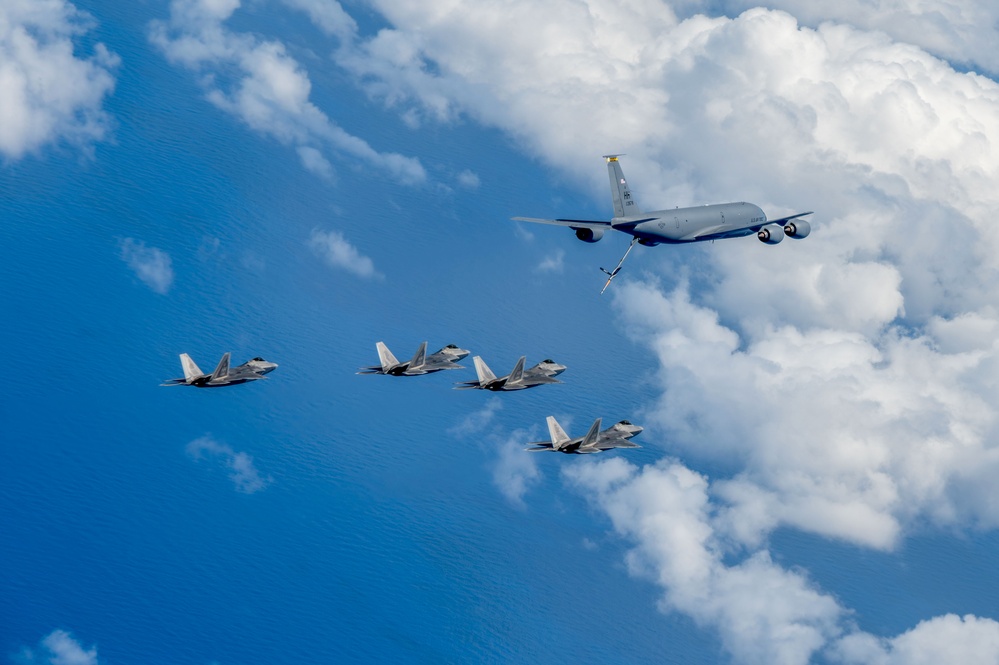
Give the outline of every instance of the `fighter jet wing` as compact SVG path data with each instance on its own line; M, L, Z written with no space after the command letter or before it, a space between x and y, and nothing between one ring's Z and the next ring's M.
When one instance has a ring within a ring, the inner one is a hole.
M522 217L513 217L511 220L562 226L573 228L603 229L612 228L610 221L585 220L565 219L549 219Z
M533 375L531 376L525 376L523 380L524 384L532 385L549 384L560 384L564 382L546 375Z
M602 450L608 450L618 448L640 448L642 447L623 438L615 438L613 439L607 439L599 441L594 446Z

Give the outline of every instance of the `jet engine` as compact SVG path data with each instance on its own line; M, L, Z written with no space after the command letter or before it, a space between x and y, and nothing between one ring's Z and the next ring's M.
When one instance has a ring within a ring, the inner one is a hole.
M800 239L807 237L810 233L811 228L809 223L807 221L797 220L789 221L784 225L784 233L789 237Z
M598 242L604 236L604 229L578 228L574 230L576 237L583 242L592 243Z
M764 243L773 245L781 242L785 235L784 228L778 225L771 224L762 227L757 234L758 239Z

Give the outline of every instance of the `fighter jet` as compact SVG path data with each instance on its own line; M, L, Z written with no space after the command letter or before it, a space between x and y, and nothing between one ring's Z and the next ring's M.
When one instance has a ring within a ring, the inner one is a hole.
M443 370L461 369L464 367L455 363L466 356L471 352L450 344L427 357L427 342L423 342L411 360L407 362L399 362L383 342L378 341L376 346L381 364L377 366L363 367L356 374L381 374L397 376L411 376L427 374Z
M634 425L627 420L623 420L601 432L601 418L596 419L585 436L576 438L570 438L561 427L554 417L548 416L547 421L551 442L534 442L528 445L535 446L524 449L533 452L540 452L547 451L571 454L585 454L596 453L616 448L641 448L636 444L632 443L630 439L642 431L642 427Z
M473 358L478 380L458 383L454 389L481 389L493 391L509 391L525 389L545 384L563 383L553 377L565 371L566 367L547 359L531 368L524 369L526 356L521 357L510 374L499 379L478 355Z
M179 354L184 371L185 377L167 381L160 386L188 385L203 388L219 387L244 383L266 378L263 376L279 366L275 363L269 362L260 357L256 357L239 366L230 368L230 353L226 352L212 374L203 373L188 354Z
M598 242L608 229L632 235L630 246L613 271L600 268L608 277L601 294L616 276L635 243L650 246L687 243L746 236L755 233L760 241L772 245L780 243L785 236L801 239L810 235L811 225L800 218L814 213L805 212L770 220L758 206L745 202L727 203L641 213L633 198L619 163L620 154L604 155L607 162L614 212L614 217L609 221L571 219L545 219L514 216L513 220L564 226L572 229L580 240L590 243Z

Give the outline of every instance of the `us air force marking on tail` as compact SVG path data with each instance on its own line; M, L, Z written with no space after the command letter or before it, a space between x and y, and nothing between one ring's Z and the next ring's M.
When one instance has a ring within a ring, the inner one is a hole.
M813 212L800 213L768 221L762 209L752 203L740 202L680 208L642 213L634 202L619 162L620 155L606 155L615 216L609 221L516 217L512 220L563 226L571 228L580 240L590 243L598 242L608 229L624 232L633 237L627 251L612 272L601 268L608 277L601 294L618 273L635 243L650 246L687 243L746 236L755 233L760 241L770 245L779 243L787 236L798 239L807 237L811 229L810 224L800 218Z

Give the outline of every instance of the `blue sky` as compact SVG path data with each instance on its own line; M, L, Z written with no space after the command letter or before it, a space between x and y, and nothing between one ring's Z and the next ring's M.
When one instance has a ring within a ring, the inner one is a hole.
M45 0L0 8L0 301L8 378L0 475L0 659L15 663L529 662L838 663L995 662L999 656L995 529L996 333L995 137L999 122L992 7L842 3L823 16L804 3L466 3L190 0L155 6ZM627 247L624 237L584 245L560 229L514 224L511 215L610 216L602 154L619 151L640 205L651 208L734 200L752 200L772 215L814 208L816 230L807 240L768 247L749 238L700 246L637 248L612 290L600 297L601 274ZM569 366L562 385L502 396L450 390L472 370L411 379L355 376L357 367L374 363L378 339L405 358L423 341L468 347L498 371L550 357ZM577 433L596 417L642 423L641 450L583 458L527 455L522 444L542 437L549 414ZM257 354L281 364L268 381L214 392L160 388L187 351L207 370L228 350L238 363Z

